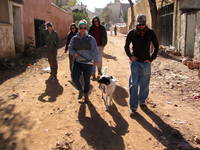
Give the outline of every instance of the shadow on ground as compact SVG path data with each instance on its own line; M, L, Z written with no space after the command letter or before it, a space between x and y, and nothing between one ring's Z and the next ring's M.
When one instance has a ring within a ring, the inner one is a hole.
M58 99L56 98L63 93L63 88L60 84L58 80L54 80L50 78L47 80L46 81L46 88L45 92L40 95L38 99L39 101L44 102L54 102ZM46 99L47 98L49 99Z
M21 74L26 71L27 68L34 65L38 60L42 58L46 58L46 53L47 49L43 47L35 49L27 50L23 53L17 54L15 58L11 59L0 59L0 84L1 84L9 79ZM59 48L63 47L65 42L66 41L62 41L60 44ZM62 50L61 48L60 50Z
M156 138L160 143L166 147L166 150L200 150L197 148L195 148L189 143L188 142L178 130L172 127L166 123L155 113L148 108L147 109L143 109L143 110L152 120L157 126L158 128L155 127L150 123L141 115L138 113L131 117L134 119L146 130Z
M78 117L80 123L83 127L83 128L80 132L80 134L94 150L125 150L125 145L122 136L123 135L127 132L128 124L122 117L117 110L117 109L114 105L114 108L110 113L117 125L114 127L110 127L107 122L103 119L97 111L93 104L89 101L88 105L82 104L80 107ZM86 106L88 106L89 112L91 117L86 116ZM122 121L122 123L119 122Z
M105 54L104 52L103 57L106 59L111 59L115 61L119 60L117 58L117 57L109 55L110 54Z
M1 84L9 79L21 74L22 73L26 71L26 69L34 64L40 59L46 57L45 50L44 48L39 48L41 49L36 49L29 51L29 53L25 55L23 54L21 54L15 58L6 60L0 60L0 84Z
M120 86L116 86L115 92L114 93L113 98L117 104L121 105L122 106L128 106L128 104L126 100L127 97L128 99L129 95L126 89Z
M19 139L16 134L20 134L21 130L22 131L30 130L32 128L33 124L30 123L28 118L23 116L20 112L15 112L15 110L16 106L13 104L8 104L8 100L6 100L6 101L0 98L0 128L0 150L14 150L18 149L23 150L27 150L25 143L25 139Z

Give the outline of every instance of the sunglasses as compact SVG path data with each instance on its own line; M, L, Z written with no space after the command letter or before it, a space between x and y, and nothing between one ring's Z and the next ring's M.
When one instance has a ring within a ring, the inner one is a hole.
M145 24L140 24L137 26L145 26Z
M87 27L79 27L79 29L85 29L86 31Z
M76 28L71 28L72 30Z

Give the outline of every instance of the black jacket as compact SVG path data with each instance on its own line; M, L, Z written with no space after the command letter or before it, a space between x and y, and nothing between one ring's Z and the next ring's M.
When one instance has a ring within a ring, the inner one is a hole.
M77 32L73 33L74 32L70 32L67 37L67 40L65 50L68 50L68 46L73 36L74 36L78 33Z
M125 47L125 51L128 57L134 56L136 57L138 61L144 62L146 60L154 61L152 60L156 59L159 49L159 44L156 35L152 29L146 28L146 30L144 36L141 36L137 34L138 30L136 29L131 30L128 34L126 41ZM151 43L153 43L154 49L153 53L151 56L150 47ZM132 53L130 50L130 46L131 42L133 46L132 49Z
M100 29L101 35L100 43L101 45L99 46L105 46L107 43L108 38L107 37L107 33L105 27L102 25L100 25ZM93 36L94 36L94 31L95 33L94 26L92 25L89 30L89 34Z

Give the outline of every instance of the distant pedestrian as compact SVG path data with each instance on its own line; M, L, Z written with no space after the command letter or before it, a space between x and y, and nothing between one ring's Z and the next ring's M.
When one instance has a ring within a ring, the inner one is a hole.
M99 56L99 52L97 46L96 40L90 35L87 32L87 23L85 20L81 20L79 23L79 30L78 34L73 37L70 42L69 46L69 50L70 54L74 56L74 62L72 75L73 81L75 85L79 92L78 99L82 99L83 95L86 103L89 99L90 81L90 79L92 74L93 66L98 62ZM80 82L80 78L83 74L83 82Z
M115 36L117 36L117 26L115 24L114 31Z
M142 108L146 108L146 101L148 97L149 93L149 86L151 74L151 65L152 61L156 59L158 53L159 47L158 41L156 35L153 30L149 29L146 24L146 16L144 15L139 15L137 18L137 24L136 29L131 30L128 34L126 41L125 48L126 53L129 58L131 62L130 67L131 65L131 74L129 83L130 91L130 106L133 113L137 110L138 105L138 101L140 103L140 107ZM154 46L154 50L152 55L150 55L150 46L152 42ZM133 46L132 53L130 50L130 46L131 42Z
M70 27L70 31L67 37L67 40L65 49L65 53L67 53L69 44L72 38L73 37L77 34L78 30L79 29L75 26L77 25L73 23ZM74 63L73 57L69 52L69 62L70 72L72 76L73 63Z
M102 71L101 73L102 67L102 62L103 64L102 60L104 47L106 46L108 38L107 40L107 33L105 27L102 25L101 25L99 17L94 17L92 21L92 25L89 30L89 34L93 36L96 40L99 51L99 63L97 65L98 71L98 75L102 75ZM97 67L93 68L93 78L97 78L95 76L96 68Z
M47 55L48 61L50 65L51 71L51 78L55 80L57 80L57 72L58 68L57 59L57 50L59 42L59 38L57 33L53 28L53 27L52 23L47 23L46 25L44 24L40 27L40 31L43 33L45 41L45 45L47 48Z

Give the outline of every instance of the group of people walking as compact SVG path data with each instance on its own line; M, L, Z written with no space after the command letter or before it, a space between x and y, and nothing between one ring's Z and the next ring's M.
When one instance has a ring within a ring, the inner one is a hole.
M98 77L102 75L102 62L103 52L108 40L106 31L105 27L101 25L99 17L94 17L92 21L92 26L88 29L88 25L87 21L83 19L79 22L78 27L74 23L70 27L70 31L67 37L65 52L69 51L69 68L71 73L71 77L74 84L79 92L78 99L82 99L83 96L85 102L89 101L90 82L91 78L96 79L96 72L98 73ZM137 23L136 28L131 30L127 35L125 47L125 51L130 60L131 73L129 81L130 97L130 107L133 114L137 109L139 103L142 108L146 108L146 101L148 97L149 91L149 85L151 73L151 62L156 59L158 53L159 47L158 41L156 35L153 30L149 29L146 24L146 15L139 15L137 18ZM47 47L47 55L51 70L51 75L52 79L57 80L57 62L56 57L57 55L58 37L57 33L53 29L51 23L46 24L47 30L42 29L45 36L45 43ZM151 54L150 46L153 42L154 50ZM132 50L129 48L132 42ZM82 76L83 81L79 80Z

